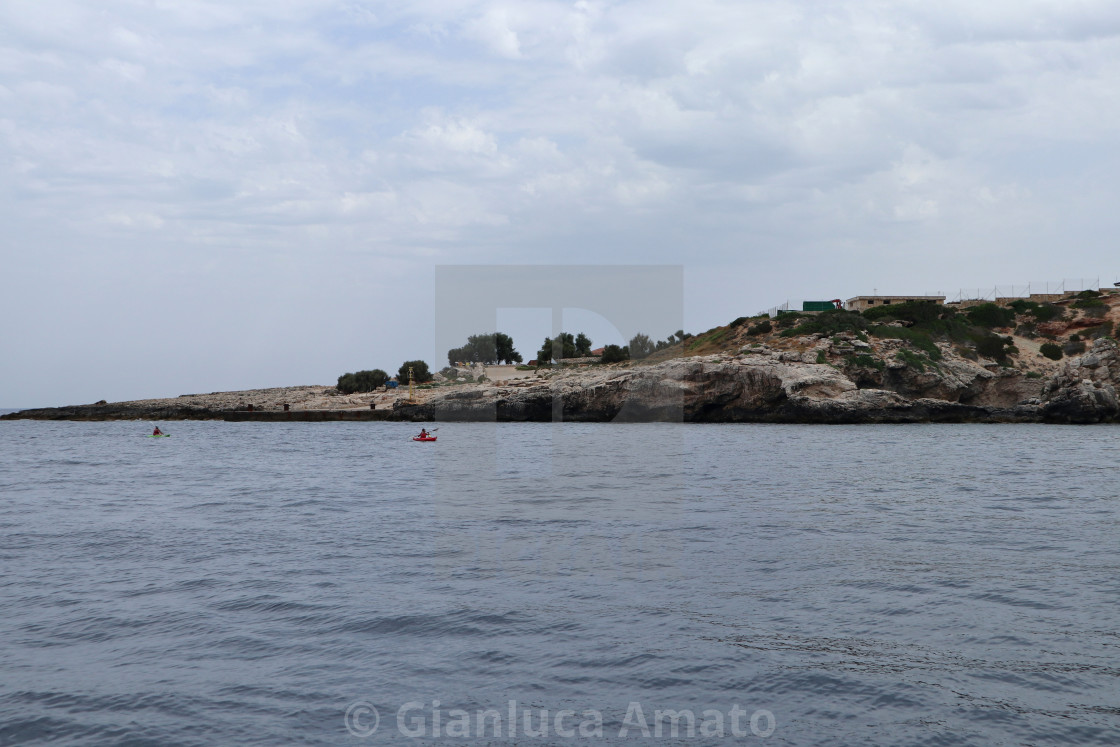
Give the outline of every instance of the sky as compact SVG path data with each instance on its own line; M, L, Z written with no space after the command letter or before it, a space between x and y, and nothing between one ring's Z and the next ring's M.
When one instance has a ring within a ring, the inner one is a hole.
M4 0L0 19L0 407L48 406L299 384L332 384L341 373L423 359L442 367L446 352L435 350L435 268L447 265L665 265L683 268L684 330L695 333L791 300L845 298L866 293L921 294L1095 277L1107 286L1120 279L1115 239L1120 218L1120 4L1098 0L875 1L871 0L564 2L297 0ZM500 314L522 355L530 359L551 327L549 309ZM607 321L572 308L563 319L590 332L595 345L626 342ZM640 290L621 284L618 298L639 300Z

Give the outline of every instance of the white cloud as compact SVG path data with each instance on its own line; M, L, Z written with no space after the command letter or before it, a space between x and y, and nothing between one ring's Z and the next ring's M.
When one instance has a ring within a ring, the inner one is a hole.
M197 256L197 264L175 265L197 288L222 271L261 277L260 294L287 281L290 265L370 263L370 276L402 278L374 298L352 286L350 301L389 310L417 294L433 262L684 261L735 292L699 294L689 306L699 329L772 304L772 295L810 294L812 283L849 285L907 283L912 269L900 255L969 256L968 278L952 260L922 271L932 284L980 285L1010 276L1008 246L1034 276L1109 271L1117 201L1115 123L1120 117L1120 7L1102 0L926 3L699 1L500 1L268 0L135 3L13 0L0 5L0 175L5 256L20 254L12 270L44 273L70 251L106 258L87 269L93 276L162 277L172 257ZM341 302L335 292L308 288L304 301L309 318ZM838 248L860 259L859 272L836 262ZM2 304L39 302L10 295Z

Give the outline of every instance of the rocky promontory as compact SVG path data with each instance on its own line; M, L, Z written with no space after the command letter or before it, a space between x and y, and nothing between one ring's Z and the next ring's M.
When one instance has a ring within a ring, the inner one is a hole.
M174 398L29 410L2 416L6 419L106 420L111 419L341 420L582 421L616 421L818 423L1018 422L1095 423L1120 422L1120 351L1109 333L1120 318L1120 295L1081 295L1053 304L1010 307L997 316L998 326L981 329L963 324L964 312L939 310L924 327L901 312L872 326L857 314L837 311L835 317L804 317L794 324L744 319L687 339L642 361L603 365L588 362L533 370L487 369L485 378L438 378L409 394L407 387L346 395L327 385L183 395ZM1033 324L1031 313L1048 321Z

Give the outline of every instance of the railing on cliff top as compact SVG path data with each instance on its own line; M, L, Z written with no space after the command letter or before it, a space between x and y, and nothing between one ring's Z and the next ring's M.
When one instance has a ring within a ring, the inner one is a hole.
M1004 298L1026 298L1032 295L1060 295L1071 292L1079 292L1085 290L1096 290L1100 288L1100 277L1088 278L1064 279L1060 281L1029 282L1025 285L999 285L988 288L966 289L961 289L955 298L946 299L951 302L956 302L982 300L993 301Z

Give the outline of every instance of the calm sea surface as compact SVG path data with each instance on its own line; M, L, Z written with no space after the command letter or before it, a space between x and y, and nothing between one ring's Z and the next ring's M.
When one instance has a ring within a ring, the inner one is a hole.
M1120 742L1120 428L1036 426L759 426L446 424L435 443L412 443L417 425L375 423L295 424L165 423L170 439L151 439L147 423L0 422L0 745L752 744L1108 744Z

